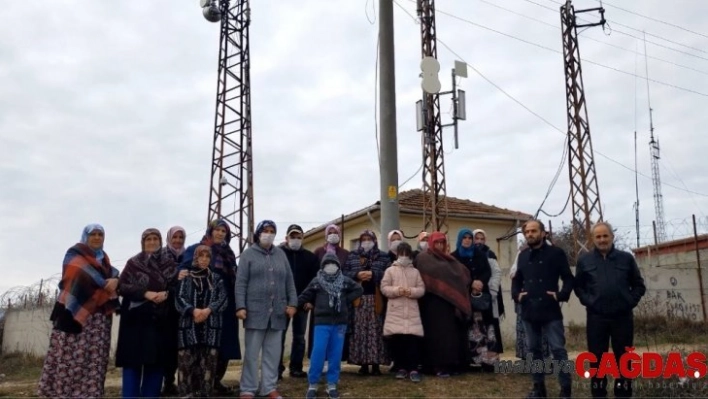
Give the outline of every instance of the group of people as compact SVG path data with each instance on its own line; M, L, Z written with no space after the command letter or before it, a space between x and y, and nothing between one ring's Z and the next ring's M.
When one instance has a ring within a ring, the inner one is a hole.
M201 241L185 248L186 230L177 226L168 230L165 244L156 228L143 231L140 252L129 260L120 274L103 250L105 231L99 224L86 225L79 242L66 252L57 301L51 316L53 328L38 391L42 397L102 397L110 350L112 314L118 313L120 320L115 362L122 370L122 397L157 397L161 394L200 397L226 393L230 390L222 382L230 360L243 359L239 397L249 399L257 395L280 399L277 385L285 370L283 355L286 330L293 328L289 372L292 378L308 378L306 398L316 398L326 361L326 391L329 398L339 398L338 384L342 360L359 366L359 375L381 375L383 365L398 378L419 382L423 373L443 378L475 368L492 369L502 351L499 317L504 314L500 266L487 244L484 230L463 229L458 233L455 251L451 252L445 233L419 233L415 249L405 242L401 230L388 232L388 251L380 250L377 235L368 229L359 235L357 248L350 252L340 246L341 232L335 224L325 227L325 244L311 252L302 247L303 229L297 225L288 226L283 243L276 245L277 224L267 219L257 224L253 244L237 258L229 245L231 237L228 222L217 220L210 223ZM533 220L523 226L528 248L521 250L512 269L512 292L526 349L537 359L544 359L543 345L547 344L554 359L567 359L559 301L567 301L573 288L588 311L588 337L591 351L607 351L610 337L616 354L631 343L632 333L619 333L615 328L620 317L622 327L631 327L631 311L645 291L632 256L614 249L609 224L594 226L595 251L582 257L574 279L563 251L547 243L542 222ZM545 397L544 374L534 374L532 397ZM570 397L570 376L560 373L562 395ZM631 281L629 288L609 288L605 285L627 278ZM238 329L239 319L245 329L243 354ZM306 351L311 362L308 372L303 367Z

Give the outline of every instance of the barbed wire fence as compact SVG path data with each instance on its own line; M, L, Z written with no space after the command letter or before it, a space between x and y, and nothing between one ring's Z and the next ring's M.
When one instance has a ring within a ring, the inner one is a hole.
M666 241L672 241L694 237L693 216L683 218L678 218L665 221ZM635 225L613 225L616 231L615 236L622 236L632 248L636 247L637 230ZM656 245L655 238L655 228L654 224L645 225L639 225L639 239L640 247ZM708 234L708 216L700 217L696 216L696 229L697 235Z
M33 309L43 307L51 304L56 300L58 293L58 284L61 278L61 273L58 273L28 286L16 286L6 291L0 295L0 309Z

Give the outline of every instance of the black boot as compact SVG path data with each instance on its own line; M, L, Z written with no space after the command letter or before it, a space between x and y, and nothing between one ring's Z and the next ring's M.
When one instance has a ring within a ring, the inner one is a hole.
M547 397L547 393L546 388L544 383L534 383L532 389L526 397L526 399L536 399L545 398Z
M571 394L572 391L571 386L560 387L560 395L559 395L561 399L570 399L572 395Z
M217 362L217 366L215 371L214 388L214 393L221 395L229 394L231 391L231 389L223 384L222 381L226 373L228 366L228 360L223 360L219 359Z
M632 381L625 379L618 379L614 381L614 394L615 398L632 398Z

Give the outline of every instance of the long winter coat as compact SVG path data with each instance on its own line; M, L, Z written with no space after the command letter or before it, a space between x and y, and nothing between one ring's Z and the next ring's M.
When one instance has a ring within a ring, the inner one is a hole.
M425 291L425 285L418 270L411 263L404 265L395 260L391 267L387 268L381 283L381 288L382 294L389 298L388 302L383 336L388 336L396 334L400 334L413 335L422 337L424 332L418 304L418 299L424 295ZM411 288L411 297L399 296L399 288Z

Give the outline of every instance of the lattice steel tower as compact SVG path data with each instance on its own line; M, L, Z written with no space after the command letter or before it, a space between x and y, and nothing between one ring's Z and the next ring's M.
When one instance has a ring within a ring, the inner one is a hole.
M254 230L254 218L251 106L249 28L251 20L250 15L249 0L201 0L204 17L211 22L221 22L215 121L213 139L213 150L209 197L208 221L218 218L224 218L230 224L232 237L238 238L238 254L242 253L248 245ZM232 211L226 204L229 199L236 202Z
M579 255L593 247L590 231L593 223L603 220L598 183L596 173L582 74L577 28L605 25L604 11L603 7L580 10L576 11L569 0L560 7L567 101L567 111L570 189L573 217L572 225L575 244L575 253ZM600 23L577 24L576 14L598 11L601 17Z
M655 140L654 134L653 115L653 110L650 99L650 89L648 65L648 59L646 45L646 41L644 41L646 78L647 90L647 98L649 111L650 131L650 146L651 166L653 189L653 197L654 201L656 225L655 240L656 243L664 242L667 240L664 216L664 210L659 163L660 157L660 146L658 140Z
M424 231L440 231L446 233L448 228L447 223L448 208L447 204L442 127L440 109L440 94L423 91L423 119L424 127L422 135L423 158L424 164L423 170L424 212ZM437 60L437 48L435 14L435 0L417 0L417 10L421 24L421 30L422 58L431 57ZM436 71L423 71L424 75L429 72L434 74L433 79L437 79L437 74L439 70L439 63Z

